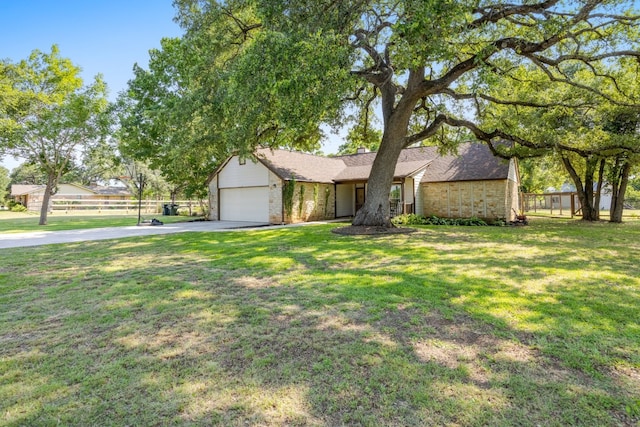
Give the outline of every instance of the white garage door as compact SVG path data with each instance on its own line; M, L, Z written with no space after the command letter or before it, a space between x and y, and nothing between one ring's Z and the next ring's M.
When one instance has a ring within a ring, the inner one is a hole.
M268 187L263 187L231 188L220 189L220 220L236 221L269 222L269 198Z

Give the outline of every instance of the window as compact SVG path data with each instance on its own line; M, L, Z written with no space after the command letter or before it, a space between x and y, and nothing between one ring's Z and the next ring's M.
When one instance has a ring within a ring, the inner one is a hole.
M390 200L401 200L401 184L392 184L390 192L390 197L389 195Z
M389 199L390 205L390 211L391 217L398 216L396 215L402 214L402 184L392 184L390 191Z

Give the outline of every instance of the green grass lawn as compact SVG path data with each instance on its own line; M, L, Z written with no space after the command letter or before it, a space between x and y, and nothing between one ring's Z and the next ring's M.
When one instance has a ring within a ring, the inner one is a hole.
M0 251L0 425L346 425L637 426L640 421L640 280L639 276L640 222L585 224L576 221L533 219L528 227L420 227L413 235L339 236L330 232L337 224L241 232L189 233Z
M138 220L137 213L133 214L108 215L104 214L87 214L83 215L69 214L62 212L55 212L48 216L47 225L43 226L38 225L39 219L39 215L31 213L17 213L6 211L0 211L0 233L16 233L38 231L55 231L120 226L127 226L136 225ZM159 214L143 214L142 220L156 218L166 223L186 221L194 218L183 216L163 216Z

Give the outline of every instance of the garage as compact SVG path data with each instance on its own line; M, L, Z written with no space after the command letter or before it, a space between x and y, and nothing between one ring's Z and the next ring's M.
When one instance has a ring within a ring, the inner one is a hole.
M259 187L247 187L225 188L220 188L220 220L260 222L269 223L269 190L267 186L261 186Z

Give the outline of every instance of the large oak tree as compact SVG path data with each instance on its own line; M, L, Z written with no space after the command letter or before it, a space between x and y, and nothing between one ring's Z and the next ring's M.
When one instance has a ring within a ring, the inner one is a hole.
M402 1L260 0L177 0L178 20L186 31L182 41L191 55L181 60L193 71L188 90L203 122L202 141L246 154L259 145L313 149L320 139L320 124L339 125L356 109L378 107L382 125L382 139L371 173L364 206L357 213L352 224L390 226L388 197L396 162L401 150L435 136L443 125L472 127L478 123L473 106L479 103L519 103L518 99L495 99L487 94L508 79L512 85L519 83L513 71L529 66L540 71L548 85L574 86L602 97L601 84L615 85L615 80L601 77L602 65L619 57L638 57L638 15L629 10L634 2L581 0L577 1L442 1L408 0ZM488 141L509 135L499 129L482 130ZM545 109L547 102L531 93L529 104Z

